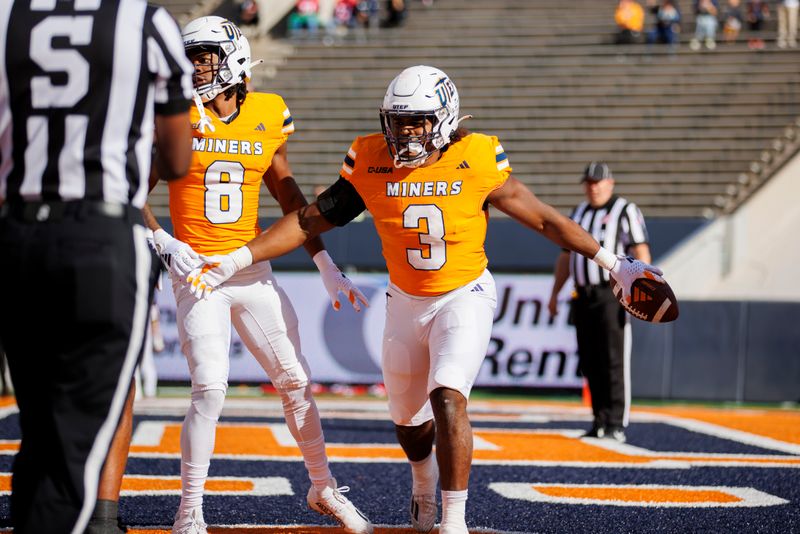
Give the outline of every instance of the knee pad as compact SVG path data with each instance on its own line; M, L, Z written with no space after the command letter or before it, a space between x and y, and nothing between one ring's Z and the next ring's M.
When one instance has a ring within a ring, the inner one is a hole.
M224 404L225 392L223 389L205 389L203 390L193 391L191 395L192 400L191 404L197 414L207 419L215 421L219 419Z
M305 360L298 360L297 364L290 368L281 369L274 373L273 381L273 385L281 395L305 388L309 385L309 371Z
M414 412L412 407L396 402L389 401L389 406L390 418L395 425L402 426L418 426L434 419L432 408L430 402L425 402L421 408Z
M287 388L278 389L278 392L284 404L299 405L304 404L313 400L311 389L308 384L298 387L289 389Z

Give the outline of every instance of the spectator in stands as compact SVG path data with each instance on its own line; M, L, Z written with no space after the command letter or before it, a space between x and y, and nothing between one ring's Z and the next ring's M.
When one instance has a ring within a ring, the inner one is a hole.
M723 27L723 33L726 43L732 43L736 41L742 27L744 18L742 13L740 0L728 0L728 4L721 19Z
M381 27L388 28L401 26L404 22L406 14L405 0L387 0L387 7L388 15L387 19L381 22Z
M289 31L290 35L294 36L298 35L301 31L305 30L311 35L315 35L319 27L319 0L298 0L294 10L290 15L288 22Z
M764 48L764 41L760 33L762 29L764 21L769 18L769 8L767 2L760 0L749 0L747 4L747 20L749 29L753 34L748 41L748 48L755 50L760 50Z
M690 48L695 51L699 50L703 42L708 50L712 50L716 48L716 34L718 27L718 22L717 18L719 11L719 7L718 0L695 0L694 8L696 25L695 34L694 38L690 42Z
M259 21L259 8L257 0L243 0L239 6L237 21L239 26L257 25Z
M650 9L651 13L655 16L655 24L648 36L648 43L658 43L667 44L672 47L676 47L678 43L678 36L680 32L681 13L674 0L663 0L660 5L651 2Z
M333 21L336 26L342 28L348 28L352 26L355 20L355 11L359 2L356 0L338 0L335 5L333 15Z
M355 25L365 28L377 28L379 25L378 17L379 11L378 0L361 0L357 2L354 12Z
M787 45L794 49L797 45L798 10L800 9L800 0L779 0L777 9L779 34L777 43L779 48L785 48Z
M334 44L337 37L342 37L348 33L349 29L353 27L355 23L355 10L359 0L337 0L334 6L333 14L329 22L327 30L328 35L323 39L323 43L329 46Z
M643 28L645 15L644 10L640 4L634 0L620 0L615 11L615 21L619 30L616 39L616 44L632 44L640 41Z

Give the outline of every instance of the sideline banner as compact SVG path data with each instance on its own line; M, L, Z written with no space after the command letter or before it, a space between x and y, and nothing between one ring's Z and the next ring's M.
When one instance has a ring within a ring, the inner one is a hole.
M561 292L558 315L551 321L547 307L552 281L551 275L494 275L497 285L498 303L491 341L476 384L482 386L581 387L582 379L578 374L576 343L574 328L566 324L571 286L567 285ZM358 383L375 383L381 381L380 358L385 312L385 292L388 282L387 274L358 274L348 275L362 291L370 302L370 307L357 314L344 302L341 311L334 311L318 273L282 273L274 275L294 306L299 320L302 349L311 367L313 380L319 382ZM170 283L165 274L164 290L156 292L156 299L161 315L161 329L165 339L165 350L154 355L160 380L189 380L188 366L181 353L175 318L175 303ZM232 328L230 359L230 381L264 382L268 380L264 372L243 345L236 331Z

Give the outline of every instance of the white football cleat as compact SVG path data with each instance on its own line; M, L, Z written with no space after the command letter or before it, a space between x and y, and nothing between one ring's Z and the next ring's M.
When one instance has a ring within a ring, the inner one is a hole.
M415 531L429 533L433 528L436 522L438 514L438 507L436 499L436 495L416 495L412 494L410 506L411 524Z
M349 486L337 487L336 479L330 479L327 487L320 491L312 485L307 495L307 503L311 509L321 514L332 516L343 528L347 534L373 534L373 527L368 518L353 505L343 494L349 491Z
M207 534L207 526L203 518L202 510L199 508L193 508L187 513L180 513L180 510L176 516L171 532L173 534Z

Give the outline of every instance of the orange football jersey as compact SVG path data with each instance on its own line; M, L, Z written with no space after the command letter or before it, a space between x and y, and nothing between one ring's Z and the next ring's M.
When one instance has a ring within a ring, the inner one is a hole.
M340 175L355 187L374 219L391 281L407 293L419 296L439 295L460 287L479 277L488 264L484 248L489 213L483 209L487 196L506 181L511 172L507 157L497 138L474 133L451 145L437 162L429 166L412 169L394 167L383 137L380 133L357 138L349 150Z
M189 244L196 252L204 254L226 254L242 246L261 232L258 223L258 202L263 176L269 167L276 151L294 130L293 119L283 99L276 94L248 93L237 117L227 125L206 108L206 113L211 119L215 130L206 129L205 134L194 128L192 142L192 158L188 174L180 179L169 182L169 208L176 238ZM191 108L191 120L195 126L199 119L198 110Z

